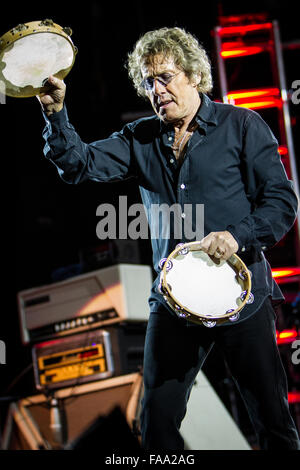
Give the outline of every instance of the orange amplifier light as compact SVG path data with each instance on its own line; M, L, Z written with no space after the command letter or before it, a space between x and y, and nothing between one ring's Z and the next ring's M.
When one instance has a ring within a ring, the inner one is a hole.
M67 338L41 343L33 347L33 360L36 385L38 389L51 389L80 384L87 382L106 378L112 376L114 370L112 356L110 340L110 336L107 331L102 330L91 333L84 333Z

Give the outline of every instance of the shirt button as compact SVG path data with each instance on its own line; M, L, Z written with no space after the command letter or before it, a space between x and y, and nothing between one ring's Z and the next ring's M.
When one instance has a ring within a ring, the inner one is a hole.
M185 212L184 214L183 212L181 215L182 218L185 218L186 216Z
M174 158L170 159L170 163L174 163L174 159L172 159Z
M172 141L172 137L171 136L167 139L170 141Z
M185 187L185 184L182 183L180 187L181 189L185 189L186 185Z

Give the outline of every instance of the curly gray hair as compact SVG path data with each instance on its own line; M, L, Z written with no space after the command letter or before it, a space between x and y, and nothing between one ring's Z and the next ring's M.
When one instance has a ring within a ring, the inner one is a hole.
M178 27L170 28L165 27L160 29L148 32L141 37L137 42L132 52L128 54L126 66L127 67L129 76L139 96L146 97L145 89L141 86L142 79L141 66L149 63L154 56L159 54L165 57L172 57L177 67L183 70L188 78L191 80L195 77L200 75L201 79L197 89L201 92L206 93L211 91L213 86L212 82L211 65L208 57L202 46L195 37L183 29Z

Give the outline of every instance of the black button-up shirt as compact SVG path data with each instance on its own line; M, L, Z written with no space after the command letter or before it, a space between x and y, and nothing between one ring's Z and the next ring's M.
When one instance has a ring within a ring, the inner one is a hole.
M238 254L252 272L252 292L256 300L244 308L239 321L254 313L268 295L275 301L283 300L283 296L272 276L270 267L263 253L265 249L272 247L287 233L295 221L298 203L291 183L288 179L278 153L278 143L268 126L256 111L211 101L205 94L201 94L201 104L196 117L197 127L189 141L184 161L180 166L173 154L174 130L172 125L165 124L156 116L143 118L128 124L119 132L113 133L110 137L88 144L83 142L69 121L66 109L45 118L47 124L42 137L47 141L44 150L45 156L55 164L62 179L68 183L75 184L88 179L101 182L119 181L131 177L135 178L139 186L142 199L149 222L153 205L168 205L179 204L184 212L184 204L204 204L204 236L211 232L228 230L238 242L239 248ZM185 239L183 231L181 240L173 237L171 228L170 237L151 237L154 268L160 275L159 261L170 254L180 241L193 241ZM149 301L152 311L159 311L166 303L156 289L158 282L158 275L154 282ZM193 230L197 234L195 213L192 218ZM156 224L149 223L152 229Z

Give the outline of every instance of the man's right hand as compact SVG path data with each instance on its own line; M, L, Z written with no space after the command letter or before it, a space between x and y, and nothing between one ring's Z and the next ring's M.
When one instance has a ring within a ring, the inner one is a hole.
M41 105L47 116L49 116L54 113L59 112L63 107L64 100L66 91L66 87L65 83L61 80L51 75L48 80L45 86L46 88L45 92L41 93L37 97L41 104Z

